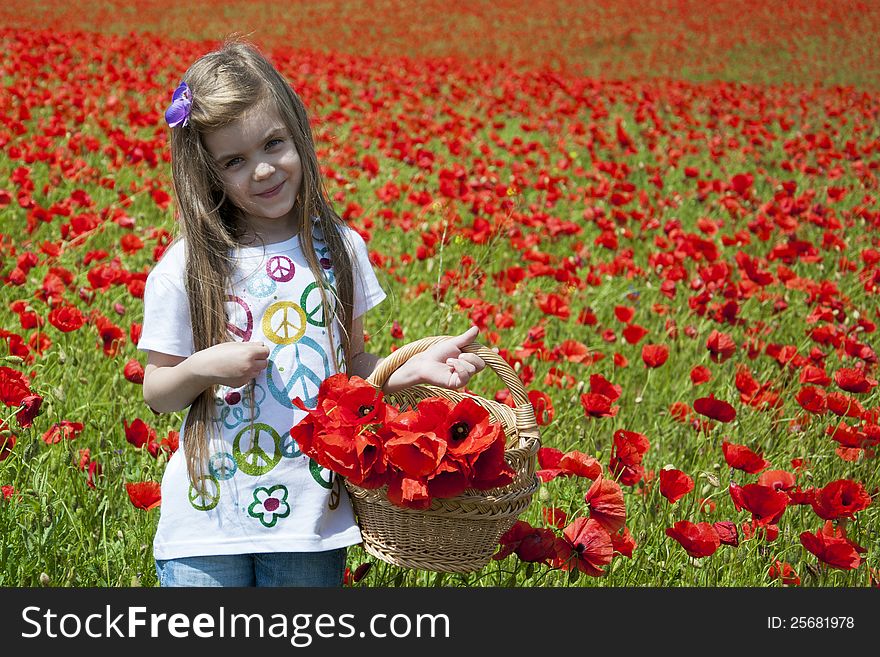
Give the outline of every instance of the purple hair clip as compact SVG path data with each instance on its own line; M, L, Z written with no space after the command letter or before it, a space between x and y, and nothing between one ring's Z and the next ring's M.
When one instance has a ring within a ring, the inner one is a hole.
M165 113L165 119L171 129L178 126L186 126L189 120L192 101L188 85L182 81L173 94L172 102Z

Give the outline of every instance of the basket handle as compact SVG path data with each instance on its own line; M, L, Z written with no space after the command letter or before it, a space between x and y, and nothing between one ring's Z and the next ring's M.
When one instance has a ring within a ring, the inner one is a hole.
M485 361L488 368L496 373L511 393L517 406L532 406L521 380L509 364L495 352L475 342L461 347L462 352L475 354ZM381 389L392 373L412 357L426 350L433 345L445 340L450 339L454 336L432 336L408 343L397 349L384 358L367 380L371 384Z

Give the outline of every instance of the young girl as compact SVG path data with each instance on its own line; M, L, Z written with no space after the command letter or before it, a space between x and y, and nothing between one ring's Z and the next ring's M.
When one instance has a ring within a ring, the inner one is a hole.
M231 43L198 59L185 74L165 115L171 129L172 169L181 233L149 274L145 291L143 331L137 348L148 352L143 389L145 402L156 412L188 411L181 430L182 448L171 457L163 477L161 514L153 549L161 586L340 586L347 547L362 540L341 480L303 456L287 431L306 415L290 401L298 397L313 408L321 381L340 370L368 378L380 359L364 352L363 315L386 297L371 267L364 240L341 220L326 199L306 111L300 99L272 64L249 44ZM479 357L460 351L477 336L475 327L414 357L392 375L384 388L387 393L422 382L458 389L486 365Z

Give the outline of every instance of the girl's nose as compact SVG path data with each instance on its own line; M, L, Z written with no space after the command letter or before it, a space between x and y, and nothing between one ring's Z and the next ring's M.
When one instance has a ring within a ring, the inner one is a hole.
M275 170L273 166L265 162L260 162L256 167L253 175L255 180L259 181L271 176L274 171Z

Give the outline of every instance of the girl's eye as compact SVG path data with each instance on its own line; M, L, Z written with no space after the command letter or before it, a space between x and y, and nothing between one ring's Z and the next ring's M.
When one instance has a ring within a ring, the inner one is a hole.
M275 138L268 141L266 147L270 148L274 146L283 142L283 140L279 138Z
M229 160L224 164L224 169L228 169L238 164L241 159L242 158L236 157Z

